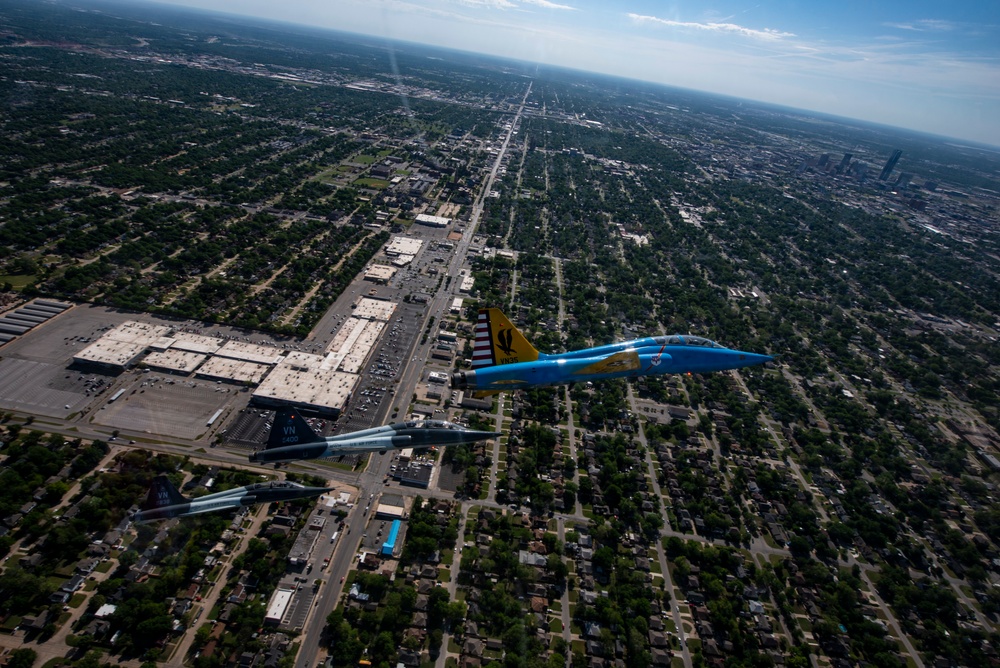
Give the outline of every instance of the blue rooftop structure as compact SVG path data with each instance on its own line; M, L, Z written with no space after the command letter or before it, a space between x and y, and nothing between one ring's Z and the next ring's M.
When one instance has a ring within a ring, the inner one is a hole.
M391 557L394 551L397 537L401 523L401 520L394 520L387 538L381 549L381 555Z

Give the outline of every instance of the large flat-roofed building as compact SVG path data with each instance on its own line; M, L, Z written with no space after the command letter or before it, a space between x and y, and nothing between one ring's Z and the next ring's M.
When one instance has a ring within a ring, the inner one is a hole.
M414 256L419 253L423 245L424 241L420 239L402 236L398 236L393 238L385 249L385 254L389 256L407 255Z
M166 326L130 321L126 321L104 334L101 338L74 355L74 362L80 364L91 364L121 370L133 365L148 349L159 350L167 350L172 344L174 340L170 337L171 329Z
M170 348L208 355L214 354L223 346L223 340L216 337L212 337L194 334L186 332L175 332L173 335L173 342Z
M364 280L381 284L386 284L391 280L398 270L396 268L384 265L371 265L365 270Z
M364 297L358 301L352 314L352 317L366 319L388 321L394 312L397 306L395 302Z
M135 364L148 348L148 343L128 343L102 337L74 355L73 359L76 364L101 366L119 370L127 368Z
M217 356L262 364L276 364L282 359L282 351L277 348L252 343L229 340L215 353Z
M417 463L411 462L411 464L398 466L392 474L393 479L397 481L402 485L413 487L428 488L434 467L429 463Z
M283 618L294 593L292 589L278 588L273 593L268 605L267 611L264 620L264 624L270 626L278 626Z
M164 351L152 352L143 360L144 364L153 369L186 375L194 371L207 359L207 355L199 353L171 348Z
M394 267L398 268L402 268L407 266L415 260L415 255L405 254L401 254L393 258L392 263Z
M463 277L460 286L459 291L463 293L467 293L471 292L475 284L475 280L473 276L468 275Z
M171 328L163 325L156 325L134 321L127 321L105 333L101 338L111 340L128 343L139 343L150 347L164 343L170 338Z
M322 517L315 517L310 524L300 530L288 554L289 563L294 566L303 565L309 562L316 544L324 526L326 518Z
M272 370L253 393L253 401L260 405L275 407L290 405L311 409L322 414L336 416L342 411L361 378L356 374L337 371L327 356L309 355L305 353L292 353Z
M356 329L359 334L350 346L343 352L338 365L339 370L350 373L360 373L363 369L366 362L386 325L384 321L361 321L362 326Z
M300 352L291 352L276 366L253 394L255 404L274 407L292 405L335 417L344 409L360 379L360 374L396 308L396 303L377 299L363 298L357 304L354 311L337 332L328 347L325 355L316 355Z
M256 384L260 382L270 369L270 365L238 359L216 356L211 358L199 368L196 375L204 378L242 384Z
M434 227L443 228L450 224L451 220L450 218L425 214L418 214L414 220L419 224Z

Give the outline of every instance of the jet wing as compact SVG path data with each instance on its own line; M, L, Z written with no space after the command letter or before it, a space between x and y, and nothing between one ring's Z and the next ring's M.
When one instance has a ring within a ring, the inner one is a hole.
M495 395L500 394L501 390L476 390L471 393L473 398L478 399L483 399L488 398Z
M641 367L639 356L636 350L626 350L611 355L579 369L574 372L574 375L584 375L603 374L639 370Z

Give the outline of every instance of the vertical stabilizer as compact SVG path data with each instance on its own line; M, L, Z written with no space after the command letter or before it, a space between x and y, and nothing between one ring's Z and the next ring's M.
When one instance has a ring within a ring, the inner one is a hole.
M298 410L286 407L277 409L273 425L265 449L275 448L322 441L304 419Z
M175 505L187 503L188 500L183 497L165 475L158 475L153 480L143 508L145 510L155 509Z
M501 311L495 308L480 309L476 329L476 334L472 362L473 370L481 367L535 361L539 358L539 353Z

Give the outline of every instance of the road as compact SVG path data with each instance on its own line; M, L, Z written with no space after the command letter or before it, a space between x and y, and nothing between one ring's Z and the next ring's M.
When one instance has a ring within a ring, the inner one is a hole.
M357 477L356 484L359 490L358 502L348 515L338 548L329 568L329 585L322 588L311 615L303 629L301 646L294 666L301 668L315 666L320 652L320 641L326 618L336 606L341 593L340 578L346 575L357 552L365 526L373 513L392 459L390 454L382 455L374 454L370 459L367 469ZM471 220L448 265L447 276L456 277L464 264L483 209L483 203L491 190L514 131L520 119L531 88L529 84L489 175L475 201ZM392 402L382 402L377 419L384 419L387 406L392 405L400 409L408 404L421 378L426 360L435 337L429 335L425 343L417 343L409 355L401 360L401 370L395 396ZM420 331L425 330L432 316L439 322L441 315L449 311L457 286L456 281L449 283L444 281L429 303ZM367 514L363 510L373 493L372 506ZM420 490L422 496L436 496L425 490Z

